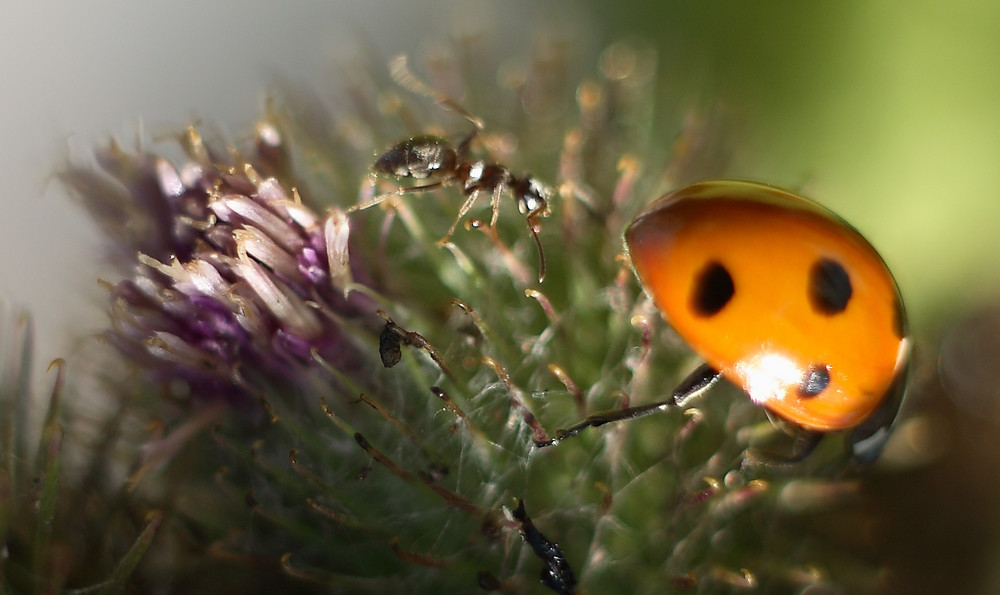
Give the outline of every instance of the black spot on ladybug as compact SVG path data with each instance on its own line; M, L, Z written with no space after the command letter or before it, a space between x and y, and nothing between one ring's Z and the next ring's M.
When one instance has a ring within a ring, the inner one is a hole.
M800 396L808 398L817 396L826 389L830 381L829 371L827 366L820 364L813 364L807 371L800 385L799 390Z
M829 316L843 312L846 308L852 295L852 287L850 277L841 264L834 260L821 257L810 269L808 286L809 298L813 308L821 314Z
M732 277L726 268L720 263L716 261L710 261L696 277L691 298L692 307L698 315L706 317L712 316L720 312L732 298L735 292L735 288Z

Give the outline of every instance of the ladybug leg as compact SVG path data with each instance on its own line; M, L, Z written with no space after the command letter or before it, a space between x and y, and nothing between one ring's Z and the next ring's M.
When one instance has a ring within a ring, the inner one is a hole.
M780 475L797 473L801 471L803 463L827 434L820 432L810 431L799 428L782 428L792 434L792 443L789 450L782 452L769 450L759 451L755 448L749 449L745 455L740 466L744 470L751 470L765 469L772 473L776 473Z
M716 370L707 364L702 364L686 377L674 390L672 396L676 405L683 407L687 401L701 394L707 390L721 378L721 373Z
M554 446L563 440L578 434L588 427L597 427L610 423L638 418L670 409L674 407L679 407L693 397L700 394L709 388L721 377L721 373L706 364L702 364L678 385L669 399L651 404L635 407L631 407L619 410L596 413L569 428L558 430L554 439L546 441L535 441L536 447Z
M813 451L825 435L824 433L802 430L795 435L791 454L787 462L794 463L800 462L807 458Z

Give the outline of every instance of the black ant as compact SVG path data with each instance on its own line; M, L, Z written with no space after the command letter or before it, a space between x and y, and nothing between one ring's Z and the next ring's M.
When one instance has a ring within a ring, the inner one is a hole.
M417 78L408 68L405 55L401 55L390 61L390 74L397 84L414 92L434 99L439 105L464 117L474 125L474 129L456 145L444 138L432 135L417 135L396 143L381 155L372 166L375 173L397 178L410 178L430 181L422 185L399 187L393 192L378 195L350 207L347 212L367 209L395 196L406 194L431 191L450 185L459 185L466 198L448 232L437 242L440 247L447 244L461 220L470 211L482 191L490 193L492 210L490 228L495 229L499 213L499 200L506 190L517 200L519 212L526 215L527 226L539 252L539 268L538 281L542 282L545 275L545 259L538 233L540 226L539 218L550 215L549 201L552 191L532 175L515 176L506 166L498 163L490 163L470 157L470 146L484 126L481 121L448 97L431 89Z

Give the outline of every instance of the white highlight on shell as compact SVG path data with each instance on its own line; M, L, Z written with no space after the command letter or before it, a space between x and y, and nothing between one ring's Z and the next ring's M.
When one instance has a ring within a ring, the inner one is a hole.
M742 385L753 402L763 404L773 400L782 400L788 393L789 387L797 387L801 382L803 375L803 370L790 358L782 354L774 352L762 352L752 357L742 360L735 367L737 373L743 381Z

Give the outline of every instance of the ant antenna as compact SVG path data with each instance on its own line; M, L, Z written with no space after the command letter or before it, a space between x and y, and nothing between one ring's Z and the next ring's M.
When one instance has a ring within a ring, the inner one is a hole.
M542 247L541 241L538 235L539 225L535 216L529 214L528 228L530 234L536 245L539 257L539 268L537 277L538 283L542 283L544 281L546 274L546 262L543 248Z
M407 90L434 100L439 105L446 109L462 116L473 124L478 131L483 130L484 124L482 120L475 116L458 103L443 93L435 90L422 81L410 70L406 54L400 54L391 60L389 64L390 75L394 82Z

